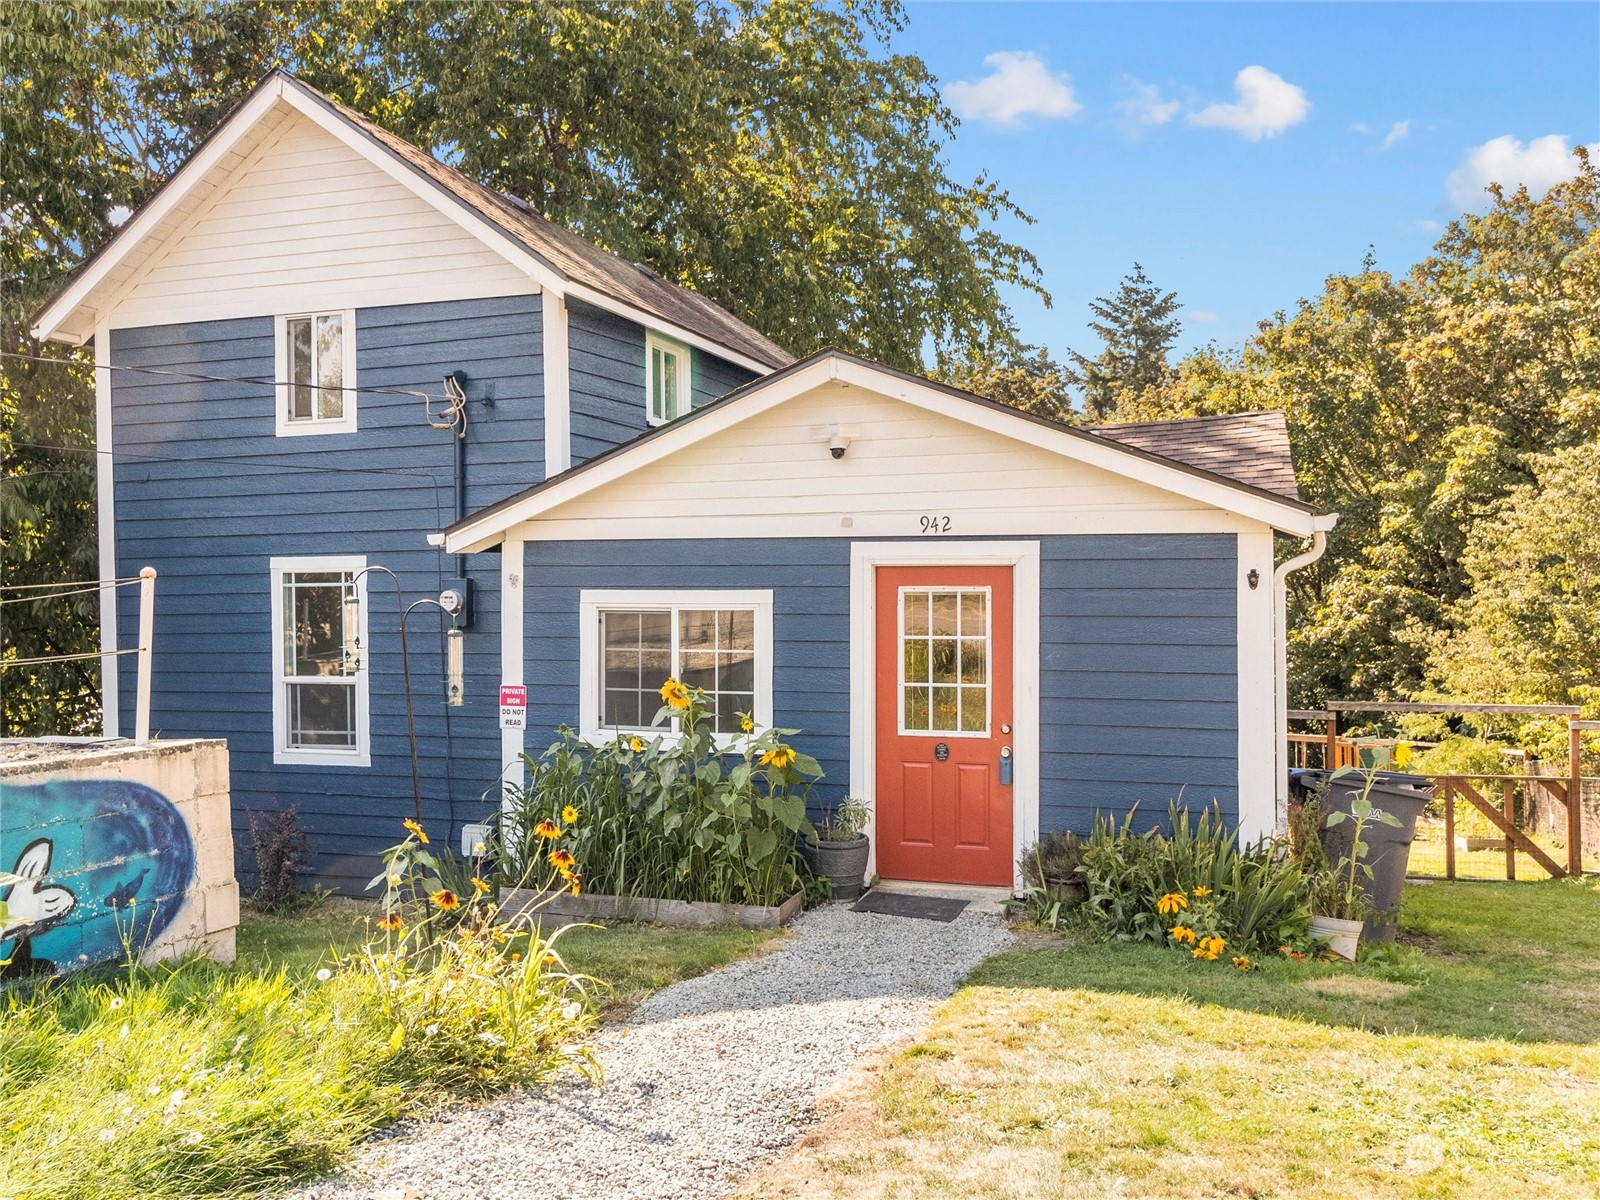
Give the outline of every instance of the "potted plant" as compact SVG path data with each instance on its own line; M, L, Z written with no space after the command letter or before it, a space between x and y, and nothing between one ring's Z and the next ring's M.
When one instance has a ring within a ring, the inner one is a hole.
M1077 907L1087 899L1088 889L1080 869L1083 856L1083 842L1071 831L1053 831L1025 850L1018 864L1025 887L1028 914L1035 923L1053 928L1058 926L1065 910Z
M1370 909L1371 866L1366 862L1370 847L1362 835L1374 825L1400 826L1399 818L1373 805L1369 796L1378 772L1368 770L1365 787L1350 799L1350 812L1330 811L1325 820L1318 821L1319 806L1314 798L1306 803L1306 830L1309 836L1302 836L1302 855L1313 856L1319 861L1307 863L1307 887L1311 918L1307 929L1310 937L1326 940L1332 953L1354 962L1362 931ZM1350 821L1349 851L1330 867L1318 830L1337 826ZM1343 767L1331 776L1329 782L1352 770Z
M865 832L871 816L869 806L859 798L846 796L826 816L817 828L815 840L806 844L806 856L815 874L830 880L834 899L854 899L860 896L868 860L870 841Z

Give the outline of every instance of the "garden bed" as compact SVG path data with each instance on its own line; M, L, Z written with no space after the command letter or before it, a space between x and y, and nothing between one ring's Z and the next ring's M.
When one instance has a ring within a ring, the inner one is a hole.
M499 919L510 919L538 905L539 916L574 921L625 920L684 927L738 926L751 929L780 928L794 919L802 909L803 894L797 891L779 906L737 905L640 897L557 893L553 895L532 889L513 889L501 895Z

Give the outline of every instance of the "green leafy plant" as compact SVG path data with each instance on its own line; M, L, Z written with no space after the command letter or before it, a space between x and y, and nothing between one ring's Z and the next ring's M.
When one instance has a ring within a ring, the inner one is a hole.
M1365 861L1371 846L1362 837L1376 823L1398 828L1401 823L1397 817L1373 805L1369 797L1378 775L1376 768L1361 772L1365 780L1361 791L1352 797L1350 814L1337 810L1329 812L1321 824L1321 828L1333 828L1347 821L1353 822L1350 853L1329 869L1319 871L1308 880L1308 898L1312 913L1319 916L1350 921L1364 920L1370 910L1367 891L1372 875L1371 866ZM1354 768L1340 767L1329 775L1323 791L1335 781L1353 772Z
M1135 809L1118 822L1100 816L1082 849L1082 872L1089 894L1080 911L1083 923L1092 934L1107 939L1143 941L1199 950L1202 937L1218 937L1222 945L1208 944L1201 957L1218 958L1229 946L1238 951L1275 949L1282 944L1303 945L1309 912L1304 899L1301 866L1283 842L1270 838L1242 848L1215 804L1195 814L1174 804L1169 809L1166 834L1157 829L1134 833Z
M863 835L871 820L871 809L863 799L847 795L841 802L828 812L821 824L817 828L817 839L821 841L840 842L854 841Z
M407 833L403 841L383 852L384 870L367 884L367 891L382 886L381 902L383 923L402 919L402 914L409 912L414 926L454 926L465 922L482 921L493 906L493 885L480 874L477 860L463 860L446 845L434 845L420 824L407 818L403 823Z
M1083 842L1071 831L1052 831L1023 852L1018 864L1023 880L1030 922L1044 928L1057 928L1067 913L1085 901L1088 892L1080 870L1083 859Z
M810 785L823 774L819 764L786 741L800 731L774 728L758 732L749 716L741 713L741 731L727 747L718 745L703 692L669 678L654 725L677 719L679 729L650 736L626 735L602 746L586 746L568 727L539 759L525 758L530 782L509 793L500 832L502 874L514 883L538 876L558 854L569 855L571 868L587 891L622 896L761 905L777 905L802 888L797 840L817 836L805 813Z

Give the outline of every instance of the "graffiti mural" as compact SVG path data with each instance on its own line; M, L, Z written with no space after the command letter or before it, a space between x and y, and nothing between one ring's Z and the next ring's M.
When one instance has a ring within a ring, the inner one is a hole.
M180 812L164 795L143 784L115 780L63 779L40 784L0 786L0 869L14 878L0 893L4 916L0 931L0 978L50 972L122 956L128 947L141 948L160 936L177 916L196 873L194 840Z

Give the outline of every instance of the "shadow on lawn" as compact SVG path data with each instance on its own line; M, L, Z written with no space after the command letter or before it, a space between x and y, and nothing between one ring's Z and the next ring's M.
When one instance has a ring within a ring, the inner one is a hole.
M1551 881L1498 885L1460 883L1408 886L1401 916L1401 946L1371 954L1358 964L1294 963L1273 955L1248 974L1157 946L1095 943L1078 938L1059 948L1015 950L988 960L967 981L973 985L1067 989L1156 997L1382 1033L1409 1033L1524 1042L1600 1043L1600 1005L1595 1005L1595 980L1600 977L1600 882Z

